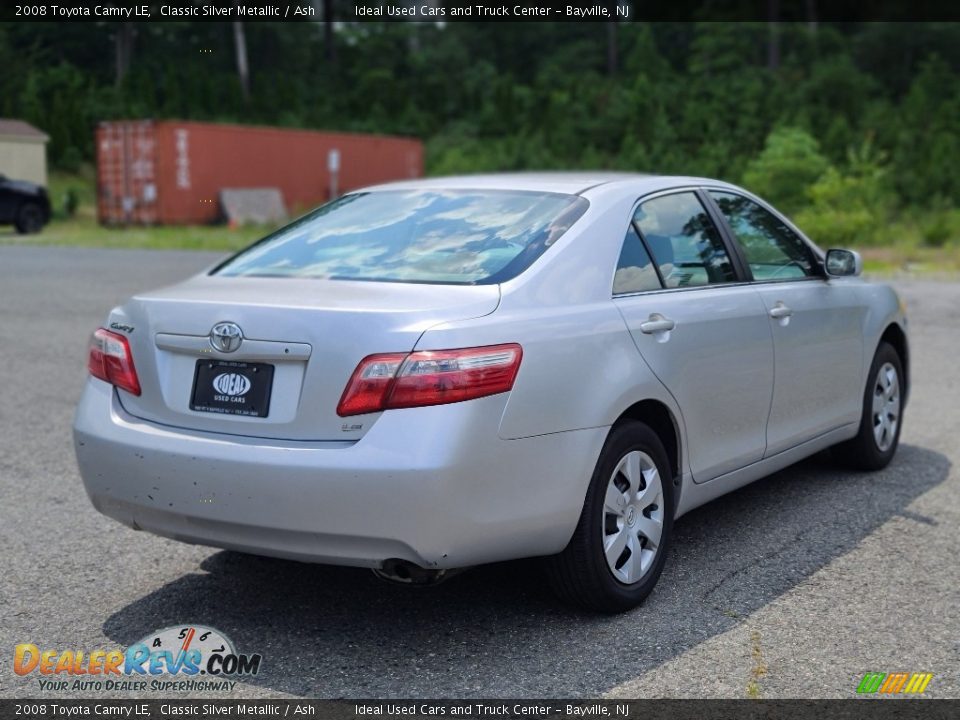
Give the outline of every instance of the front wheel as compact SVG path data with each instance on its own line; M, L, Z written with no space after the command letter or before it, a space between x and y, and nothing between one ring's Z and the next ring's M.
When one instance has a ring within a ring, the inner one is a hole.
M672 535L674 491L669 461L659 437L644 423L629 421L616 426L605 443L592 478L578 525L570 542L562 553L547 559L548 580L559 596L572 603L602 612L621 612L637 606L650 594L661 574Z
M883 342L879 345L870 369L864 394L860 426L857 435L852 439L834 446L832 450L834 456L841 464L854 469L869 471L883 469L892 459L898 446L902 422L904 381L901 358L889 343Z
M19 234L31 234L39 232L43 227L45 218L45 214L42 207L38 204L33 202L26 202L20 206L16 219L15 226Z

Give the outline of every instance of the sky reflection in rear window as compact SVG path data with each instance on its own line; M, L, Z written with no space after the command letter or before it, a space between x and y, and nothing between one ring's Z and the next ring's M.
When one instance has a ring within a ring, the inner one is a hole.
M349 194L315 211L276 232L222 264L213 274L232 276L281 276L422 283L485 284L503 282L522 272L581 216L588 206L586 199L568 194L510 191L390 191Z

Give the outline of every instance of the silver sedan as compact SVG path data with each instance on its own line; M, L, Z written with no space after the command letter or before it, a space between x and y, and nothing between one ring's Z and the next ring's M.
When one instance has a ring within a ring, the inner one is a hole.
M177 540L285 558L368 567L393 580L427 584L468 565L542 555L547 576L563 598L604 612L628 610L650 594L664 566L677 516L827 447L846 465L868 471L883 468L896 452L907 394L909 356L904 309L893 289L859 279L861 259L846 249L823 252L769 204L739 187L710 179L593 173L492 175L412 181L355 191L312 212L220 264L178 285L136 296L112 311L90 341L88 382L74 424L76 454L88 494L99 511L132 527Z

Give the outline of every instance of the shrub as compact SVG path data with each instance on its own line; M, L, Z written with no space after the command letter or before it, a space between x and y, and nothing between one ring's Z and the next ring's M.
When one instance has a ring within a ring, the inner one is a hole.
M828 168L818 180L809 187L806 194L810 204L796 215L797 222L814 240L825 246L851 246L870 245L894 239L887 237L889 224L894 206L893 196L889 189L886 156L873 148L872 139L868 137L858 149L848 151L847 164L843 171L833 167Z
M795 213L808 203L807 191L824 173L829 165L819 150L818 142L809 134L800 128L782 127L771 132L760 155L750 162L743 176L743 184L767 199L786 213Z

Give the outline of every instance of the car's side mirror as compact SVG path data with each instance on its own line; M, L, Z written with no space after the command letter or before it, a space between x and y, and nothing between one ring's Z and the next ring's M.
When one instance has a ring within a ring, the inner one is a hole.
M862 259L858 252L844 249L829 249L825 257L824 267L826 274L830 277L853 277L858 276L862 273L863 265Z

